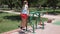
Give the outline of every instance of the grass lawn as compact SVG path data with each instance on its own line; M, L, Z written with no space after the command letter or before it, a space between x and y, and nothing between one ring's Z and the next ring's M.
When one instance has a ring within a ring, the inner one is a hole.
M17 29L19 24L20 24L21 20L20 16L19 15L6 13L0 12L0 33L9 31L15 29ZM46 21L48 19L46 18L42 18L42 20Z
M15 14L14 14L2 13L1 11L0 16L0 33L3 32L5 32L11 30L18 28L17 26L18 26L20 22L18 18L19 18L19 16Z
M52 24L56 25L59 25L60 27L60 21L57 21Z

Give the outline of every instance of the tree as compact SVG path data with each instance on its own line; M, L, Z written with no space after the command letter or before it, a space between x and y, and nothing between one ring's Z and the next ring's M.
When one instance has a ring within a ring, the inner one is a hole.
M28 0L29 6L31 7L32 6L36 6L38 4L38 0Z
M55 10L58 3L58 0L47 0L47 4L49 7L53 7L52 10L53 8L53 13L55 13Z
M8 7L12 10L13 7L18 7L16 6L21 7L21 0L0 0L0 4L8 5Z
M58 0L57 6L59 6L60 8L60 0Z
M47 5L53 7L55 9L57 5L58 1L59 0L48 0L47 3Z

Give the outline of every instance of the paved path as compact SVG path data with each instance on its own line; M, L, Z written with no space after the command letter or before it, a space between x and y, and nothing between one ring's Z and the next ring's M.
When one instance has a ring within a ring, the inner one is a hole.
M45 23L46 25L45 24L45 29L44 30L42 29L37 29L35 30L35 34L60 34L60 26L51 24L52 23ZM17 30L11 32L3 33L4 34L22 34L20 33L19 32L20 29L17 29ZM32 32L28 32L25 34L34 34Z
M50 23L46 23L45 21L46 26L45 24L45 29L44 30L40 29L36 29L35 32L35 34L60 34L60 26L52 24L53 23L58 20L60 20L60 14L59 16L55 15L56 16L52 15L43 15L45 16L41 16L43 17L51 19L56 19L52 21L54 22ZM17 29L15 30L3 33L1 34L22 34L18 32L21 30L19 29ZM26 34L34 34L31 32L26 32ZM21 13L17 13L15 14L19 14ZM11 13L10 11L9 13ZM12 13L14 13L13 11ZM8 12L8 11L7 10L7 12Z
M1 10L1 12L5 12L17 14L20 14L20 12L15 12L14 10L6 11Z

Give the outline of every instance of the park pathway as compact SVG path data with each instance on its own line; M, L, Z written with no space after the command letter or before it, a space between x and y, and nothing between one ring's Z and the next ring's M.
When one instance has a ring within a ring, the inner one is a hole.
M60 26L58 25L51 24L54 23L56 21L60 20L60 15L43 15L42 17L48 18L51 19L55 19L51 22L53 23L49 23L45 22L46 25L45 26L44 25L45 29L36 29L34 34L55 34L60 34ZM8 32L0 33L3 34L22 34L18 31L20 31L20 29L15 29L17 30L13 30ZM4 12L7 12L17 14L21 14L18 12L6 11ZM33 34L32 32L26 32L26 34Z

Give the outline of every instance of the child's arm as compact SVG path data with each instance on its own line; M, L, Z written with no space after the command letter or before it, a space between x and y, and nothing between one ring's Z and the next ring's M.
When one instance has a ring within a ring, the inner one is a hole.
M28 10L27 9L28 13L27 15L29 16L29 9Z

